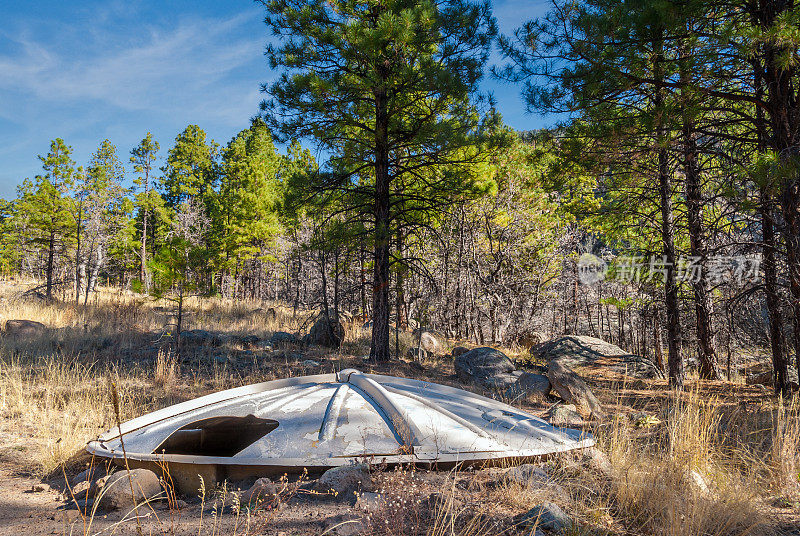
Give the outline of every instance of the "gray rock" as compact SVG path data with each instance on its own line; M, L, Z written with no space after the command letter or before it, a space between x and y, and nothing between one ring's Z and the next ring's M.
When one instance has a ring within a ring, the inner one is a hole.
M250 488L241 494L240 499L240 504L243 506L256 506L256 505L271 501L277 496L278 492L274 483L268 478L259 478Z
M508 388L517 381L517 377L511 373L516 369L513 362L503 353L493 348L487 347L479 347L471 350L455 358L454 364L457 375L463 381L473 382L491 389Z
M374 486L372 477L367 464L353 465L338 467L327 470L317 481L316 486L319 491L333 492L337 495L351 495L355 492L362 491L372 491Z
M325 528L322 534L334 534L338 536L354 536L367 533L367 526L363 519L359 516L348 514L338 515L325 521L324 526Z
M444 353L443 349L443 345L439 338L433 333L429 331L421 331L417 330L413 335L415 341L419 339L419 347L431 354L438 355Z
M607 455L603 451L596 447L590 447L582 451L584 461L590 469L609 478L613 477L613 467L609 460Z
M535 488L533 489L547 488L556 493L563 495L564 491L562 487L552 479L548 473L541 467L531 464L524 464L509 469L504 475L507 480L527 488Z
M224 338L222 335L204 330L196 329L181 332L181 343L185 345L192 345L219 346L224 342Z
M536 506L527 512L514 518L515 523L530 528L534 527L545 529L557 533L562 533L574 525L574 521L558 506L554 503L550 502L546 502Z
M301 363L302 366L307 367L319 367L320 363L316 361L312 360L306 360Z
M581 426L585 423L581 415L576 411L576 407L571 404L557 404L551 408L547 415L547 419L551 424L561 426Z
M514 385L510 387L506 394L507 397L514 400L525 399L532 397L537 397L542 398L548 396L551 390L551 386L549 380L545 375L526 372L523 372L519 377Z
M102 477L107 476L108 473L104 465L98 465L96 466L92 466L81 472L71 479L71 485L75 486L80 483L86 481L92 482Z
M370 492L363 492L358 495L355 503L354 508L368 512L374 512L379 510L386 504L385 497L381 494Z
M313 325L309 333L309 343L330 348L339 348L344 340L345 332L343 324L334 316L327 317L322 314Z
M260 340L259 336L253 335L245 335L236 337L236 342L244 346L254 346L258 344Z
M568 335L554 340L534 345L530 350L531 354L543 361L559 360L568 367L573 367L585 365L596 365L610 368L616 372L634 377L648 379L665 377L663 372L658 368L653 360L649 358L628 353L617 346L598 338L586 336Z
M468 352L469 350L468 348L461 346L457 346L452 349L451 354L453 357L457 357L463 354Z
M30 320L7 320L5 324L4 334L8 336L26 336L24 337L40 335L46 331L46 326L42 323Z
M294 334L282 331L278 331L271 336L270 341L273 347L285 347L291 345L297 345L301 344L300 339Z
M127 470L119 471L97 481L100 506L109 510L115 510L123 508L130 508L134 506L134 500L137 505L145 501L163 498L161 482L156 474L146 469L132 469L129 474ZM131 483L133 488L133 496L131 490Z
M558 393L561 398L567 402L575 405L579 413L598 419L603 419L605 415L598 400L582 379L570 368L558 360L549 361L547 376L553 389Z

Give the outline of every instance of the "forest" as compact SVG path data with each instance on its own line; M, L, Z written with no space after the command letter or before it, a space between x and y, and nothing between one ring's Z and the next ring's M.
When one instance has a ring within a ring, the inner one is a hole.
M389 324L405 329L410 323L480 344L526 342L539 334L582 333L609 339L632 352L653 356L676 386L682 386L687 364L711 380L730 373L741 347L770 346L776 389L786 395L800 362L800 199L798 165L800 117L795 10L789 6L691 3L558 5L546 19L530 21L510 36L497 36L489 5L446 4L433 19L430 5L398 6L371 20L355 2L352 14L318 23L292 18L307 2L266 3L269 24L284 41L266 51L272 66L285 76L264 91L268 95L252 125L222 146L191 124L165 149L148 133L129 155L120 155L111 140L103 140L88 162L76 164L69 144L57 137L39 157L43 172L19 185L17 198L0 204L2 273L40 277L43 298L88 302L97 281L159 296L192 294L271 300L374 321L373 359L389 359ZM505 126L477 85L487 75L518 84L529 110L561 113L569 119L551 130L515 132ZM358 37L327 34L355 16L366 29L384 15L389 29ZM603 265L601 280L582 283L579 273L586 263ZM319 163L300 140L323 149L326 160ZM489 55L497 45L505 61L490 66ZM288 144L284 155L275 146L277 140ZM321 18L327 8L311 2ZM373 72L379 57L386 71ZM351 73L353 61L364 68Z
M610 468L595 493L574 483L573 465L558 466L582 529L569 532L541 524L552 534L797 534L800 456L797 398L800 356L800 6L786 0L554 0L544 17L522 17L513 33L500 32L489 2L466 0L259 0L271 37L264 50L272 82L262 84L263 103L231 140L213 140L200 125L190 124L170 141L142 131L140 143L127 153L105 138L85 163L76 161L69 139L56 138L38 155L40 174L20 178L14 199L0 200L0 277L15 288L31 319L59 318L73 329L34 351L6 335L4 386L49 374L68 384L93 367L116 374L132 417L137 407L161 408L181 391L196 393L318 366L344 369L348 364L454 382L452 359L441 348L502 347L520 366L540 367L552 341L597 339L653 366L653 376L627 384L588 375L604 406L635 413L631 425L585 425L607 449ZM366 530L371 534L504 534L513 529L489 529L490 514L454 513L453 498L439 521ZM555 118L552 127L518 131L506 125L483 81L500 81L523 102L528 112ZM291 348L260 363L243 333L284 335ZM215 339L205 358L188 348L197 343L199 330L236 331L238 339ZM75 342L84 334L106 332L112 324L126 335L107 334L105 346ZM125 374L119 360L138 344L147 355ZM525 483L502 508L530 507ZM26 376L19 361L35 355L49 363ZM763 512L763 501L792 518L785 526ZM121 427L118 410L102 409L102 423ZM154 374L153 393L141 391L134 378ZM67 451L38 469L51 476ZM231 356L221 358L216 347L239 343ZM0 406L12 398L13 387L3 387ZM401 513L381 511L390 526ZM476 488L491 495L499 491L485 482ZM391 476L402 490L406 473ZM85 432L69 445L86 442Z

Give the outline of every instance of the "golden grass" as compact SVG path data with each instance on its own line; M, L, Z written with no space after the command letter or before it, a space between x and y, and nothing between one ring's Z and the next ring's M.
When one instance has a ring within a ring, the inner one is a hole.
M460 535L509 533L507 518L552 499L580 523L574 534L737 535L769 535L778 533L769 503L775 498L800 499L800 402L796 399L756 407L703 398L697 390L668 397L659 414L662 424L643 430L621 417L593 430L614 471L609 476L594 472L568 457L551 460L546 466L561 490L556 501L552 488L527 488L501 479L493 487L474 481L470 508L454 499L468 494L455 486L455 474L441 486L442 499L426 514L418 502L401 502L402 494L414 488L404 475L395 476L395 505L374 520L394 534ZM61 465L75 463L86 442L114 425L109 386L111 379L118 385L123 419L217 390L270 379L275 372L259 371L244 376L220 363L202 369L178 362L174 354L163 347L145 361L108 358L154 343L152 335L169 332L171 305L154 302L134 294L105 289L86 307L63 304L50 306L17 297L18 291L0 286L0 320L15 318L37 320L51 329L37 340L0 339L0 434L24 469L40 476L52 475ZM266 339L275 330L296 331L307 329L310 314L279 306L194 298L187 302L187 329L204 329L238 335L253 334ZM355 320L349 328L342 354L360 356L368 352L368 334ZM437 372L447 364L439 358L430 356L421 364ZM400 341L402 356L415 341L403 334ZM506 528L496 528L496 521L506 515Z

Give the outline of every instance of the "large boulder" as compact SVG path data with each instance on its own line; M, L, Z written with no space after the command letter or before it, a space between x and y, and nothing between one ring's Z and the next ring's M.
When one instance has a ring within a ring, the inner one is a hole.
M521 346L529 348L542 343L546 340L546 336L542 333L531 329L526 329L516 334L514 338L515 342Z
M594 366L610 368L616 372L638 378L664 378L663 372L656 365L654 361L646 357L631 354L617 346L597 338L588 336L568 335L557 339L533 346L530 352L541 361L550 361L557 359L569 367L586 366Z
M515 367L512 361L504 354L498 350L488 347L479 347L457 356L454 361L455 369L460 380L467 382L473 382L490 389L506 389L516 382L521 373L515 373Z
M515 384L510 387L506 393L507 398L514 400L534 398L543 398L550 394L551 390L551 386L549 380L545 375L528 372L523 372L518 378Z
M40 322L29 320L7 320L5 324L4 333L9 336L20 336L27 337L40 335L46 331L46 326Z
M162 498L162 486L158 476L153 472L142 468L136 469L119 471L97 481L100 506L108 510L114 510L134 507L134 500L136 505L149 500L157 500Z
M414 342L419 341L419 347L426 351L429 354L436 355L440 355L444 353L444 346L442 342L444 338L433 332L426 330L415 330L413 333Z
M567 402L576 406L578 412L593 418L602 419L606 416L598 400L583 380L571 369L559 360L552 360L548 365L547 376L553 389L557 392L559 396Z
M309 333L309 343L315 345L333 348L339 348L344 340L345 334L344 327L337 317L322 315L313 325Z

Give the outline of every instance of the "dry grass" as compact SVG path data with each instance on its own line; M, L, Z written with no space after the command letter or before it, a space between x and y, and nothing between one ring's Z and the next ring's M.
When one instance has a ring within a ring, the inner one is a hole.
M497 478L497 470L444 475L438 485L439 498L432 504L427 500L430 490L418 489L413 471L388 474L384 484L389 506L372 516L368 529L375 534L450 536L523 533L509 519L548 499L555 501L579 522L573 534L736 535L772 535L780 532L771 506L776 500L791 503L800 499L800 403L797 398L784 402L741 403L709 397L698 389L677 397L651 385L650 394L620 396L615 406L631 410L646 407L660 418L663 424L639 429L626 418L617 418L593 430L614 471L608 476L591 470L580 459L560 458L546 462L555 487L526 487ZM210 354L181 364L167 345L172 316L169 304L152 302L137 295L105 289L86 307L65 304L47 305L19 297L19 288L0 285L0 321L13 318L36 320L48 326L48 332L34 340L0 339L0 450L13 455L21 469L42 477L81 461L76 457L87 441L114 425L108 385L113 379L119 390L124 419L213 391L304 372L288 364L272 363L271 368L239 347L203 349ZM187 302L188 328L265 338L277 330L297 332L307 330L311 314L273 305L193 298ZM356 319L348 326L346 343L335 359L356 362L369 351L368 334ZM421 362L425 376L439 382L452 372L452 364L445 359L431 356ZM240 368L210 358L212 352L228 353L238 360ZM415 341L406 333L400 339L402 356Z

